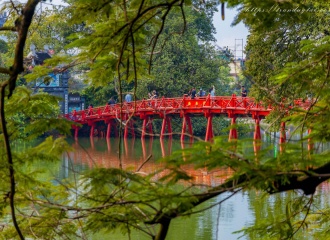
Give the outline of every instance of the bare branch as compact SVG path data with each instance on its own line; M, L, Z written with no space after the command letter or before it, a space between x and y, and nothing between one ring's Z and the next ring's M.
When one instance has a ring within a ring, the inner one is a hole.
M19 15L20 13L19 9L17 9L17 8L12 0L10 2L12 6L12 8L17 12L15 13Z

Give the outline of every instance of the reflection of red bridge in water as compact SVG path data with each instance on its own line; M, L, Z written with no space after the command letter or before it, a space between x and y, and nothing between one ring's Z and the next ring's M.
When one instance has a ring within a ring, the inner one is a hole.
M237 139L237 133L235 125L237 117L249 117L255 120L255 128L254 139L261 139L260 120L264 118L275 108L271 105L266 106L261 103L256 102L254 98L231 96L220 96L210 97L210 95L204 98L197 98L193 99L185 97L177 98L165 98L149 100L142 100L134 102L96 107L80 111L75 111L65 115L66 118L80 124L87 124L91 127L89 136L93 136L97 122L103 121L107 126L106 138L110 138L111 127L116 125L116 119L120 122L124 123L124 138L128 138L129 129L133 129L133 118L138 118L143 121L141 138L143 138L148 134L152 134L152 119L158 118L162 119L162 125L160 135L160 139L167 135L172 135L171 117L175 116L179 116L183 119L182 123L181 140L183 140L186 134L193 135L193 131L191 121L191 117L200 116L204 116L207 120L207 125L205 139L207 141L213 138L212 117L220 115L227 115L231 120L231 125L229 135L229 139ZM307 109L311 104L300 99L294 101L290 108L295 107ZM285 124L283 121L281 133L280 142L285 142L285 136L284 132ZM75 130L75 138L77 138L79 127L73 126ZM130 132L134 136L134 130ZM167 126L167 134L165 132Z
M160 139L161 156L156 155L159 151L157 143L153 138L147 139L141 139L142 152L137 152L138 149L136 145L141 143L133 138L127 138L123 140L123 151L119 160L118 151L118 139L113 139L89 138L90 145L85 144L81 147L80 142L82 139L77 140L73 146L75 150L69 154L69 158L76 164L86 165L90 168L98 167L107 168L120 168L120 166L124 169L142 175L156 173L154 180L160 179L168 174L170 170L166 169L164 163L157 162L155 158L169 156L172 152L172 148L173 140L170 138L166 140ZM215 169L211 171L205 168L200 168L196 169L193 165L185 165L180 168L192 178L191 183L198 184L204 184L209 186L213 186L221 184L232 175L233 171L227 168ZM181 142L181 148L183 149L190 146ZM145 161L152 155L153 157L149 161ZM104 150L97 150L102 148L106 145ZM87 140L85 137L83 140Z
M135 142L135 138L127 139L129 138L123 139L123 151L120 160L118 153L119 139L84 138L83 140L89 140L90 144L82 146L79 143L82 139L77 140L73 146L75 150L69 154L69 158L73 161L74 164L85 165L91 168L97 167L108 168L120 168L120 166L124 169L139 174L149 174L158 172L155 176L154 180L160 179L168 174L170 170L164 168L165 164L154 160L159 157L154 154L158 152L161 153L161 157L163 157L169 156L172 152L172 146L174 142L171 138L165 140L160 138L160 152L156 144L158 139L156 141L152 138L148 139L141 139L142 152L137 152L136 144L140 144L139 140ZM198 168L196 169L194 165L185 165L179 168L192 177L191 183L196 184L203 184L209 186L216 186L225 182L235 172L228 168L219 168L211 170L211 171L206 168ZM330 192L330 184L327 182L323 182L318 189L324 192ZM193 146L190 143L183 143L181 140L181 149ZM105 150L97 150L102 148L102 144L106 146ZM153 159L146 161L150 155L153 155Z

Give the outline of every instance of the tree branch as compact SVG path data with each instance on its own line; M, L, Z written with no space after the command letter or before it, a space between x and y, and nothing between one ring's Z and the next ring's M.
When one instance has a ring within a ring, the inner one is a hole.
M13 26L9 27L11 26L2 26L4 27L0 27L0 31L11 31L16 32L17 30L17 28Z
M160 224L161 225L157 235L155 238L155 240L164 240L166 237L169 227L171 220L171 218L164 218Z
M23 63L24 55L24 48L28 32L29 27L30 27L35 10L36 7L40 0L29 0L26 4L22 12L21 16L18 17L15 22L16 31L18 32L18 38L15 49L15 54L13 66L11 68L11 75L9 79L9 92L8 97L12 97L11 96L16 86L16 82L18 75L19 74L24 71Z
M10 75L11 73L11 71L7 68L0 67L0 73Z
M285 184L283 181L283 175L276 181L274 183L274 188L268 190L269 193L277 193L291 190L295 190L298 189L303 191L305 195L307 195L314 194L318 185L327 180L330 178L330 163L328 163L316 169L311 169L308 171L312 174L306 175L304 176L299 178L297 175L293 175L289 176L288 180Z
M278 179L273 183L274 188L270 189L264 189L271 193L277 193L292 190L303 190L305 195L313 194L319 184L329 179L330 177L330 163L328 163L316 169L310 169L306 175L300 178L298 178L297 174L288 173L286 175L282 173L277 175ZM199 195L195 195L196 198L194 202L191 203L191 206L185 208L175 209L171 210L165 213L159 211L151 221L145 222L148 224L162 223L168 219L172 219L191 209L193 205L193 208L208 200L223 193L236 188L240 187L244 188L249 182L257 177L253 174L247 175L248 174L243 174L236 178L232 178L228 180L224 183L218 186L211 189L206 193ZM283 181L283 179L288 179L288 181Z
M20 239L24 239L24 237L21 231L17 222L15 211L15 203L14 199L16 190L15 172L14 168L12 155L11 150L7 128L5 117L4 105L5 97L5 89L7 85L8 84L2 84L0 90L0 118L4 141L7 157L9 173L10 183L10 189L9 198L11 211L11 215L13 222L15 228L20 238ZM4 82L7 83L9 82Z
M12 220L17 233L20 239L25 239L20 229L16 218L15 209L15 198L16 188L15 173L13 159L11 150L10 143L9 135L7 129L7 125L5 117L5 101L6 87L9 86L9 92L8 97L11 96L16 86L16 82L18 75L24 70L23 63L24 48L27 36L28 30L32 20L34 13L36 7L40 0L29 0L22 11L22 14L16 19L15 24L16 31L18 32L18 38L15 49L15 55L13 65L9 70L2 68L0 70L5 73L10 75L8 80L2 83L0 87L0 116L1 126L6 153L8 164L9 175L10 181L10 190L9 197L11 213Z

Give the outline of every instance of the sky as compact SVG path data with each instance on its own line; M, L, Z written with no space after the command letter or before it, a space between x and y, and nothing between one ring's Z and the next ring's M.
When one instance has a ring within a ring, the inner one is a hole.
M217 40L216 44L220 47L227 47L234 52L236 47L236 57L238 58L242 56L242 51L246 44L246 40L249 33L248 30L243 23L241 23L235 26L231 26L237 13L237 9L231 9L225 8L225 20L221 20L221 13L219 7L219 11L214 15L213 22L217 32L215 36Z

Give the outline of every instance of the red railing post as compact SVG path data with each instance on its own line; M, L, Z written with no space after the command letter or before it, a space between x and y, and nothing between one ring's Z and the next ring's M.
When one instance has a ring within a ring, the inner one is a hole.
M89 107L88 110L88 115L93 115L93 107Z
M243 97L242 100L243 98L243 107L246 108L247 108L248 104L247 105L248 99L247 97Z
M203 106L211 106L211 99L210 94L208 94L204 103Z
M236 94L232 94L232 97L230 102L230 106L233 107L237 107L237 99Z

